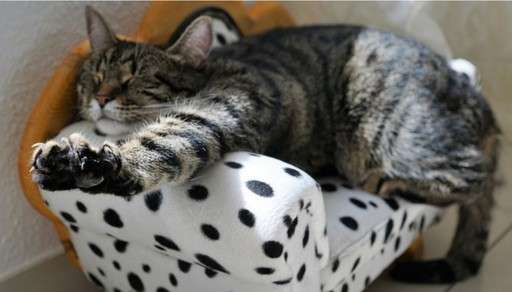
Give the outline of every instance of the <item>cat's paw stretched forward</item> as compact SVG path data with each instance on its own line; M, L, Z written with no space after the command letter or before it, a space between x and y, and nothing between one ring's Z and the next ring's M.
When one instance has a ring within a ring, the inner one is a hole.
M86 139L79 134L73 134L68 138L62 138L59 142L52 140L45 143L38 143L33 146L34 150L32 158L32 165L31 172L33 181L37 183L41 188L52 191L59 190L65 190L77 188L84 189L93 189L98 187L119 174L121 163L116 145L104 144L99 150L89 145Z

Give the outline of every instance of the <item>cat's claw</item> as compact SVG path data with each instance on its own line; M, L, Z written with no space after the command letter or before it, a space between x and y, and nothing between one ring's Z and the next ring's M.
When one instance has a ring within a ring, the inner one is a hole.
M95 187L99 185L107 178L117 175L120 167L120 159L115 146L108 144L104 144L100 149L96 149L90 146L85 138L78 134L73 134L68 138L63 138L59 142L52 140L45 143L41 143L35 144L31 172L33 181L37 183L41 188L52 191L59 190L64 190L77 188L86 189Z

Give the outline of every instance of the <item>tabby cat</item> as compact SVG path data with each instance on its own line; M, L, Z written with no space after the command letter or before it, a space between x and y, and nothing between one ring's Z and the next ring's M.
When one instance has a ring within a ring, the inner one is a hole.
M413 201L443 206L454 203L459 205L459 220L452 246L445 259L409 262L398 265L392 273L397 279L410 282L445 283L462 280L478 272L485 254L493 202L493 174L496 168L499 129L488 104L466 78L449 67L445 59L418 42L369 28L343 25L302 27L278 29L212 50L212 17L200 16L190 24L172 46L165 48L117 39L103 18L95 10L87 9L87 27L92 53L84 63L78 81L77 90L82 117L97 123L105 131L111 125L130 133L129 138L118 144L106 143L98 149L91 147L86 139L76 133L61 141L49 141L35 145L32 174L34 181L46 190L62 190L78 188L85 192L131 196L165 182L182 183L190 180L229 151L246 150L266 154L294 164L313 174L327 167L334 167L354 184L381 196L400 196Z

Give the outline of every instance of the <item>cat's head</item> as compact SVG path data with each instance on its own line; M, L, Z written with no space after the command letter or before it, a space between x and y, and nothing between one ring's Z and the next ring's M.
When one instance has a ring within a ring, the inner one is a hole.
M192 22L177 41L169 49L147 44L124 41L117 38L105 20L97 11L89 7L86 10L87 30L92 52L83 64L77 84L80 112L84 118L97 122L104 120L127 124L136 123L158 115L161 108L173 103L176 99L191 96L202 87L207 78L207 74L204 69L207 56L212 44L212 21L210 17L204 16L199 17Z

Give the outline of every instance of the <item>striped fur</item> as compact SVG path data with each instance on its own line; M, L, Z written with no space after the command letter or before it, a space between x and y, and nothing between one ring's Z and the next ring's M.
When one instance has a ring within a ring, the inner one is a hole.
M96 12L88 11L89 24L95 27L89 35L95 51L84 64L77 88L83 117L100 123L106 119L134 132L129 139L119 145L106 145L100 149L91 149L79 135L59 143L52 141L38 146L34 154L34 179L47 189L64 189L79 187L88 192L101 192L128 196L164 182L182 183L200 175L201 170L220 159L227 151L246 150L268 154L295 164L314 174L333 166L355 184L383 196L397 195L413 201L441 205L460 204L460 218L455 238L447 258L434 261L406 263L397 267L392 275L403 281L438 283L458 281L476 273L485 255L493 196L493 174L496 168L498 127L491 111L480 92L473 87L465 77L450 68L445 59L417 42L375 30L353 26L331 26L279 29L212 50L211 18L202 16L194 20L169 49L111 39L111 32ZM98 89L107 90L113 106L99 110ZM95 159L87 169L75 162L76 157L84 159L84 152Z

